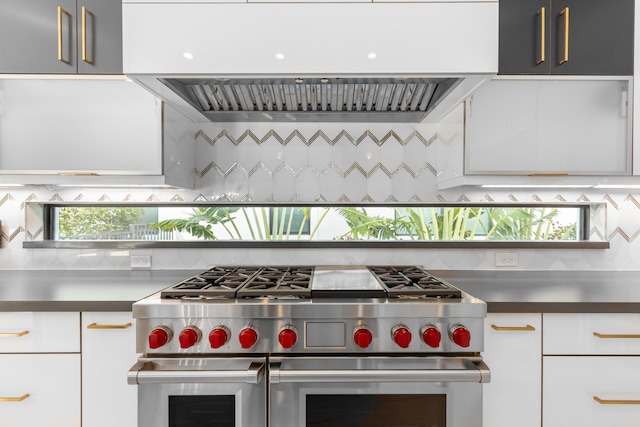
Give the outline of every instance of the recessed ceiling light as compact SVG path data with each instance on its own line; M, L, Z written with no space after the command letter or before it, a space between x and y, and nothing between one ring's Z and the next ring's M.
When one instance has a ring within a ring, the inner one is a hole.
M377 54L374 52L372 52L368 54L367 57L370 60L372 60L377 58Z
M283 53L276 53L275 58L279 60L283 60L285 57Z
M192 60L194 58L193 54L189 52L185 52L184 54L183 52L183 56L185 59Z

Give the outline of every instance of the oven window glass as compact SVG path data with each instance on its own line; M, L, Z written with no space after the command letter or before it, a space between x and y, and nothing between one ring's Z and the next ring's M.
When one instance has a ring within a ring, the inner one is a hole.
M446 394L409 394L405 395L397 394L372 394L368 395L306 395L306 427L446 427Z
M235 427L235 396L231 395L200 395L196 396L169 396L169 427Z

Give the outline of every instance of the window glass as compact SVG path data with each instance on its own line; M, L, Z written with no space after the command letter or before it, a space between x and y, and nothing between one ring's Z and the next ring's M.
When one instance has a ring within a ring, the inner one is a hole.
M50 215L53 240L134 240L188 241L192 240L253 241L292 240L327 241L355 240L370 241L496 241L500 240L523 241L566 241L587 240L589 205L533 205L511 206L500 205L398 206L271 206L216 205L142 206L120 204L116 206L95 205L91 206L54 206Z

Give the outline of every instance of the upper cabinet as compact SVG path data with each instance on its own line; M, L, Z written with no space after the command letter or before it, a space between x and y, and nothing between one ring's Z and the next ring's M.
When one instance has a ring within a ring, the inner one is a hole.
M634 55L634 0L500 0L500 17L499 74L611 75L632 75Z
M54 2L47 0L0 0L1 9L0 18L0 73L39 74L122 74L122 0L58 0Z

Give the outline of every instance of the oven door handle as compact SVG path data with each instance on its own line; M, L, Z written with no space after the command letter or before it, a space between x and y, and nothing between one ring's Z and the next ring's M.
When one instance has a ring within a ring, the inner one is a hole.
M282 362L274 362L270 364L269 379L271 383L302 383L306 382L317 383L327 383L396 382L473 382L486 383L490 382L490 372L488 366L482 361L468 361L466 369L427 369L423 370L415 369L408 370L394 369L335 370L310 369L294 370L282 369Z
M265 363L261 362L252 362L247 370L155 370L153 362L140 361L133 366L129 371L128 376L128 384L132 385L141 384L166 384L189 383L238 383L259 384L265 375Z

